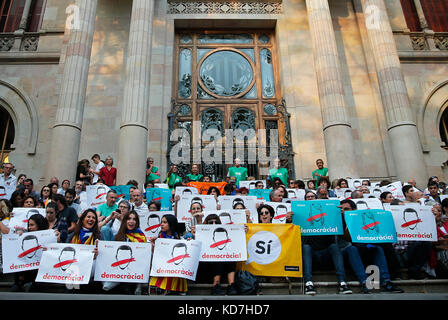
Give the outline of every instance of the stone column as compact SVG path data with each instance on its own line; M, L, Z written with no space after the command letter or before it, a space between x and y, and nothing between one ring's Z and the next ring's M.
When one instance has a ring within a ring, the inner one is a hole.
M29 17L32 0L26 0L19 27L19 29L25 31L28 23L28 17Z
M319 96L323 122L323 128L329 173L330 179L335 179L343 177L359 177L355 155L353 134L346 107L345 101L345 97L337 48L329 6L327 0L306 0L311 37L313 46L314 62L316 73Z
M89 69L95 22L97 4L97 0L76 0L75 4L79 10L79 22L70 32L69 40L67 46L64 67L61 81L58 105L55 122L52 132L52 142L50 152L48 156L49 160L48 166L48 175L58 177L61 181L64 179L70 179L73 183L75 178L80 146L80 139Z
M151 56L152 28L154 9L154 0L133 0L126 69L126 80L124 90L124 97L122 111L118 150L117 176L117 184L123 184L132 178L142 184L145 179L146 159L147 155L148 135L148 119L150 84Z
M432 50L438 50L435 44L434 38L435 32L429 28L429 26L422 7L421 0L414 0L414 2L419 20L420 25L424 33L425 40L427 43L429 49Z
M406 181L410 178L415 178L419 186L424 186L427 181L427 168L424 160L423 153L406 86L402 72L395 41L390 24L385 5L383 0L362 0L363 10L365 14L374 15L365 19L372 22L367 25L367 31L375 64L383 106L386 118L388 134L395 164L397 178L402 181Z

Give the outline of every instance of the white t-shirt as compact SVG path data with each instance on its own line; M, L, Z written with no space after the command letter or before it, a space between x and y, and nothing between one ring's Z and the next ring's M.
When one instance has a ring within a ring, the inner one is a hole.
M95 169L95 171L99 172L105 165L101 160L97 165ZM93 178L92 183L95 184L98 180L99 176L98 175L94 173L93 176Z

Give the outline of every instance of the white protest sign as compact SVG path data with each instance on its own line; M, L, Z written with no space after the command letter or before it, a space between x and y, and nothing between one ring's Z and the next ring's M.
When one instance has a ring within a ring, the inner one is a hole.
M298 200L306 200L304 199L305 195L305 190L303 189L289 189L288 187L287 191L288 193L288 197L289 199Z
M239 188L243 188L244 187L248 189L256 189L256 184L260 182L263 183L263 189L265 189L267 185L266 180L252 180L250 181L240 181L239 184Z
M257 200L257 196L219 196L218 201L221 207L220 210L228 210L232 209L239 203L243 205L245 209L250 210L250 217L253 222L258 221L258 215L256 205L257 202L261 203L265 201L261 200Z
M377 186L372 186L368 189L370 190L370 194L374 196L378 199L380 199L380 195L381 195L383 191L381 187Z
M110 189L107 185L90 185L86 186L86 196L87 206L90 207L97 207L102 204L106 203L106 199L107 193Z
M176 187L175 192L175 196L180 195L178 196L189 195L195 195L199 194L198 189L194 187Z
M158 238L155 243L151 270L150 275L152 277L176 277L185 278L195 282L201 249L201 242L196 240L179 240L162 238Z
M402 183L399 181L395 182L394 182L386 186L382 187L383 192L387 191L391 192L394 198L405 201L405 198L402 191Z
M264 204L269 206L273 208L275 213L273 219L272 218L272 223L286 223L286 214L291 211L291 205L290 203L278 202L265 202Z
M174 215L174 211L146 211L139 213L140 228L143 232L147 238L158 237L161 230L161 221L163 216L169 214Z
M232 209L230 210L220 210L206 211L202 212L204 213L203 222L206 218L206 217L212 214L216 214L219 218L222 224L243 224L247 223L246 213L245 210L240 210Z
M354 190L359 189L362 185L362 181L367 179L347 179L348 184L348 188Z
M159 188L165 189L169 189L169 188L168 184L159 183L155 183L154 186L154 187Z
M80 284L88 284L91 276L95 246L91 245L71 244L52 244L47 246L47 250L43 252L42 258L40 264L38 274L36 278L36 282L43 282L65 284L69 285Z
M94 281L124 282L129 283L147 283L149 280L149 274L152 250L152 246L150 242L141 243L137 242L105 241L98 241L98 254L96 262Z
M42 249L51 243L57 243L57 237L54 230L42 230L44 231L27 232L20 235L13 233L2 235L3 270L3 273L10 273L36 269L38 269L42 255Z
M420 241L430 241L434 242L437 241L437 232L435 218L431 206L422 206L416 203L406 203L403 205L391 205L390 208L394 221L397 234L397 240Z
M377 209L383 210L383 206L380 200L376 198L364 198L362 199L352 199L350 200L354 201L357 206L357 210Z
M338 188L333 190L336 196L341 199L341 198L344 199L351 197L352 189L348 188Z
M217 204L216 199L214 195L182 195L180 199L177 204L177 217L179 222L189 222L192 217L191 211L190 211L192 203L197 203L201 204L203 211L210 210L217 210Z
M244 261L247 259L246 237L244 229L244 225L227 225L212 224L208 225L196 225L196 240L202 242L202 247L200 261L217 262Z
M20 228L27 229L28 227L28 220L31 216L35 214L39 214L43 216L44 217L46 217L46 212L45 208L14 208L13 211L13 217L10 219L9 226L10 229L13 230Z

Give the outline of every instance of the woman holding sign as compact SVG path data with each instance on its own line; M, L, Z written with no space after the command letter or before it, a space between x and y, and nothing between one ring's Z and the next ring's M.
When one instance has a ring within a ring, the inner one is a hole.
M149 293L157 294L162 290L163 294L167 295L168 294L177 293L183 295L185 295L188 290L187 284L187 280L185 278L169 277L151 277L149 285L150 285L150 289ZM178 227L178 223L177 218L173 215L168 214L163 216L161 220L161 230L158 237L160 238L175 239L181 239L177 231ZM150 239L154 251L156 237L150 238Z
M140 228L140 221L137 212L132 210L124 214L122 218L120 227L113 241L130 242L138 242L140 243L147 242L147 239L143 232ZM125 293L130 294L132 293L137 294L141 294L141 284L140 284L113 282L105 281L107 282L103 282L103 290L108 291L120 285L122 286Z

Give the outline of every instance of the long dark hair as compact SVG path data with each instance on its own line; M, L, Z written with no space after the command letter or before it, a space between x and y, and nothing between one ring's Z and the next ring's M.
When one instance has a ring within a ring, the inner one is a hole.
M49 228L49 224L47 219L40 214L33 214L28 220L28 225L27 229L29 230L29 220L33 220L36 224L38 227L38 231L50 229Z
M134 214L136 218L136 225L135 229L140 228L140 222L138 213L135 211L133 210L128 212L123 216L120 227L114 239L116 241L126 241L127 223L126 225L127 220L129 220L131 214Z
M164 217L167 221L169 226L169 231L173 234L171 235L176 235L178 230L178 222L177 217L171 214L167 214L162 216L162 220Z
M92 213L95 215L96 219L96 221L94 225L91 230L93 234L93 240L99 239L100 237L100 231L98 225L98 216L96 212L92 209L88 209L84 211L78 220L74 230L74 235L80 235L80 232L83 226L83 221L86 217L88 213Z

